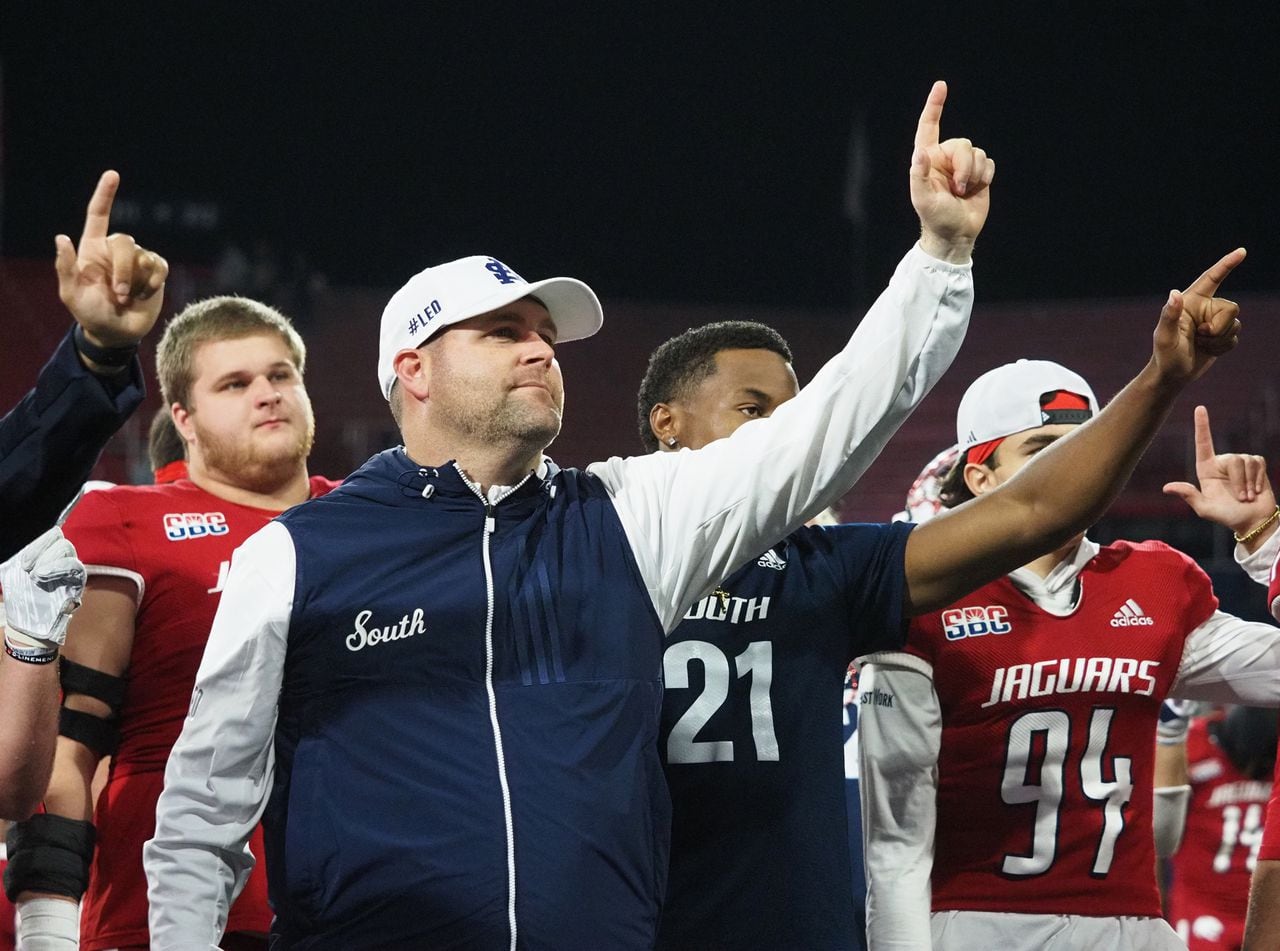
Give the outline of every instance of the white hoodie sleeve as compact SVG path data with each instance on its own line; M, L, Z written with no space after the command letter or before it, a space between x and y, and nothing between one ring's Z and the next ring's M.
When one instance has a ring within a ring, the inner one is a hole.
M1264 586L1269 585L1274 567L1280 554L1280 531L1274 533L1250 555L1240 543L1235 546L1234 555L1236 561L1252 580Z
M752 556L756 556L844 494L867 469L896 430L949 366L964 336L972 303L971 267L938 261L916 246L900 263L889 285L857 327L846 347L823 367L797 397L778 408L771 417L742 426L733 435L698 450L610 460L590 467L609 489L656 610L668 631L675 627L687 606Z
M870 951L930 951L931 878L936 824L937 765L942 728L940 707L933 683L931 664L910 654L885 652L859 659L859 740L861 764L860 790L863 827L863 850L867 889L866 921Z
M1268 707L1280 707L1280 628L1270 623L1247 621L1218 610L1188 635L1179 668L1168 696L1185 699Z
M264 811L273 780L275 727L295 581L295 549L285 527L272 521L236 550L196 680L191 705L181 734L167 761L164 788L157 805L155 836L144 846L143 857L148 886L150 937L153 951L216 949L226 925L230 905L247 880L255 861L246 844Z

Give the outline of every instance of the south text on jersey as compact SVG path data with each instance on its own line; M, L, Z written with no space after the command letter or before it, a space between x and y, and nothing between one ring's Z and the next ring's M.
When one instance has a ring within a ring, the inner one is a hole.
M745 598L728 595L712 594L704 598L692 606L684 616L684 620L694 620L727 621L732 624L744 623L766 619L771 597Z

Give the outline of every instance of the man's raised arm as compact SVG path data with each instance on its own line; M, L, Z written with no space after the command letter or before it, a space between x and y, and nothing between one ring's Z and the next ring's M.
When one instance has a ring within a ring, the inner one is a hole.
M744 561L778 540L845 493L871 464L888 440L951 363L963 338L972 304L970 253L986 218L994 163L966 139L938 140L946 85L935 83L918 123L910 172L911 199L922 224L921 243L904 257L889 285L859 325L848 345L819 371L812 381L770 417L739 428L732 436L699 450L604 462L591 468L610 488L655 605L668 629L676 624L686 605Z
M1179 394L1236 344L1239 326L1237 304L1216 296L1221 284L1246 255L1238 248L1219 259L1182 292L1172 291L1158 318L1150 360L1100 414L1043 450L1008 482L920 526L908 541L906 562L909 609L913 615L935 610L1044 554L1051 552L1100 518L1127 483L1130 474L1163 423Z
M60 511L73 500L95 464L104 445L140 403L146 390L136 353L138 341L151 329L160 311L168 266L162 257L138 246L130 235L108 234L111 207L120 182L118 173L110 170L102 174L89 203L78 249L67 235L56 236L59 295L77 323L41 372L33 389L0 420L0 560L6 559L54 523Z

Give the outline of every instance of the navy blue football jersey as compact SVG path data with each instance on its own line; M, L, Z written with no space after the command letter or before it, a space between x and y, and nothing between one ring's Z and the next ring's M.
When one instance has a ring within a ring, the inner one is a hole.
M660 746L673 801L673 830L670 875L658 946L663 949L849 949L857 946L845 784L844 729L840 715L846 670L856 655L902 647L906 637L904 555L909 523L803 528L735 573L690 610L668 640L664 656L665 688Z

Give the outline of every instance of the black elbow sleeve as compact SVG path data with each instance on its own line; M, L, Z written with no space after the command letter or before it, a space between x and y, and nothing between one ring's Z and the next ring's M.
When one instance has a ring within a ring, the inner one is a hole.
M4 889L10 900L16 902L19 894L26 891L35 891L61 895L79 900L87 888L97 831L90 822L44 813L11 825L7 837L8 863L4 873Z

